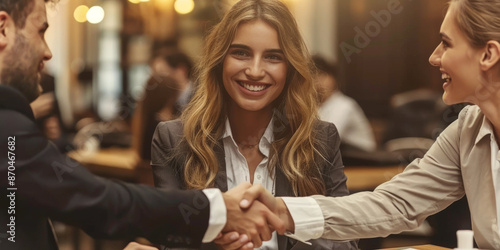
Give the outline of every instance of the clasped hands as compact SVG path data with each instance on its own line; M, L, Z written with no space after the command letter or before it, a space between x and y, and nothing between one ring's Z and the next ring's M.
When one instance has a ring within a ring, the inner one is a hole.
M263 241L271 240L272 234L275 231L282 235L287 231L293 232L294 228L294 224L285 204L281 198L276 198L261 185L253 185L247 182L239 185L223 194L227 212L227 221L224 228L214 241L221 249L239 249L243 250L256 248L261 246Z

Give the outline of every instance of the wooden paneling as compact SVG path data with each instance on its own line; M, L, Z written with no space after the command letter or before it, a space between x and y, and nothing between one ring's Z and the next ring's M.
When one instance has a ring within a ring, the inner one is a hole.
M348 1L339 1L338 15L339 19L339 56L338 60L339 72L339 78L344 92L358 101L369 118L386 118L389 114L389 99L393 94L424 87L441 91L440 71L428 64L428 58L439 42L439 28L445 13L446 0L420 0L416 1L406 0L352 0Z

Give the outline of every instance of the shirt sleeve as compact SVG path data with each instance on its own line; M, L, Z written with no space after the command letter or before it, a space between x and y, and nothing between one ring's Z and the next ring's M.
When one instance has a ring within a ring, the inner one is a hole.
M213 241L216 237L223 229L226 223L227 217L225 204L220 190L216 188L207 189L202 190L207 197L210 203L210 211L209 224L206 232L203 238L202 242L207 243Z
M318 204L313 198L307 197L281 197L286 205L293 219L295 226L295 230L294 234L290 233L286 233L287 236L308 244L306 241L313 239L319 238L322 236L324 229L324 219L322 211Z

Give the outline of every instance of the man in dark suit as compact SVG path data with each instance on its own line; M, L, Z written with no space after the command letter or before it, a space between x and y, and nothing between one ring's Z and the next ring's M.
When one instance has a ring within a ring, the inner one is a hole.
M149 187L108 180L94 176L83 167L59 152L53 143L47 141L36 126L29 103L38 97L41 72L45 61L53 57L44 39L44 33L48 27L45 5L49 0L0 0L0 196L0 249L57 249L49 218L80 227L90 235L96 237L131 239L138 236L146 237L153 242L173 247L195 247L214 239L220 231L236 231L250 235L256 246L260 246L261 239L256 233L268 227L268 223L280 231L284 230L282 222L268 209L260 204L247 211L242 211L238 205L243 190L249 187L248 183L222 194L215 190L191 191L162 191Z

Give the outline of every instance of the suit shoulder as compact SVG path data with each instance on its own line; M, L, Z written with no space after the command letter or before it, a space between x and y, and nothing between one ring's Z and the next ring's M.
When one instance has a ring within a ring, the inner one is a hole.
M183 123L179 120L171 120L173 121L168 121L160 122L157 126L156 130L153 137L153 144L158 143L162 145L164 145L169 144L171 147L175 145L182 139L183 135Z
M183 125L183 123L179 120L178 119L176 120L164 121L159 123L156 130L163 133L171 133L175 134L182 133Z
M0 123L0 133L5 134L11 133L12 136L20 132L38 132L38 128L36 124L30 119L26 116L16 111L5 109L0 109L0 120L5 121Z
M329 136L338 134L338 131L336 127L333 123L321 120L318 120L316 124L315 129L318 131L320 135L324 135Z

